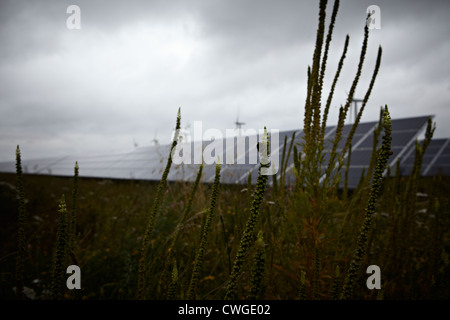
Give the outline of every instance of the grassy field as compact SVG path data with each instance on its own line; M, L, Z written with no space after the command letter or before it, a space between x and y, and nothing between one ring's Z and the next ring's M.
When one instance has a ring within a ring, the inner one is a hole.
M339 196L332 200L333 207L326 225L314 224L300 208L294 208L294 189L287 188L283 208L278 204L272 189L266 190L257 229L263 231L266 254L261 290L257 297L264 299L298 299L301 286L301 273L305 270L305 299L332 299L334 280L342 282L351 259L363 215L358 204L348 205L352 200L342 201ZM139 254L149 212L157 187L156 183L141 181L119 181L92 179L79 179L75 258L81 269L81 290L65 290L64 299L132 299L136 298ZM450 299L448 255L450 251L448 220L448 197L450 186L449 179L422 179L420 185L413 221L405 231L397 221L397 230L393 231L396 213L389 210L392 194L384 191L369 239L369 248L356 281L353 299L376 299L379 291L366 289L367 265L380 265L383 299ZM58 225L58 206L62 193L66 195L69 209L72 178L24 175L27 217L26 234L27 244L24 274L24 286L31 289L36 299L48 299L49 295ZM199 299L223 299L239 241L249 215L250 195L244 186L222 185L207 245L196 296ZM172 183L167 185L165 198L155 223L148 266L148 299L166 299L171 280L170 275L173 266L165 266L170 242L177 224L181 218L192 184ZM1 298L16 299L13 289L16 285L16 268L18 202L15 187L16 175L3 173L0 177L1 225ZM203 213L211 192L211 186L200 183L190 214L176 242L178 281L175 298L185 299L199 240ZM257 251L256 245L250 252L239 280L238 298L246 298L249 294L253 257ZM316 232L319 240L315 248L309 246L310 232ZM72 258L67 256L66 265L73 264ZM340 270L340 277L335 277L336 265ZM394 180L385 182L393 186Z

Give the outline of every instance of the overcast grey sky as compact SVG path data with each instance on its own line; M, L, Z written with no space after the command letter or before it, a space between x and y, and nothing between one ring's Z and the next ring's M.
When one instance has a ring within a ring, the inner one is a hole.
M232 129L238 113L246 128L302 129L306 86L306 71L312 60L318 17L318 1L280 0L225 0L95 1L58 0L44 1L0 0L0 161L14 160L16 145L20 143L23 159L47 156L99 154L132 151L135 142L142 146L151 145L155 136L163 144L169 143L175 121L177 109L181 107L183 126L193 126L194 121L203 121L203 128ZM324 95L326 99L347 34L351 37L348 53L331 108L328 125L336 125L338 108L345 100L356 70L362 41L367 6L378 5L381 10L381 29L370 30L368 52L356 96L363 99L374 67L378 45L383 47L381 68L362 121L377 121L380 106L388 103L393 119L434 114L437 125L435 137L450 137L450 25L449 21L450 1L434 1L341 0L328 64ZM69 30L66 26L67 6L77 4L81 10L81 30ZM327 11L327 26L334 2L329 0Z

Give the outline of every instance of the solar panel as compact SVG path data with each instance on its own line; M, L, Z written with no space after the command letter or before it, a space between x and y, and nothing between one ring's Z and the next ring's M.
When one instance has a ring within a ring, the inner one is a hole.
M422 168L422 174L426 176L439 174L448 175L450 174L450 139L439 139L432 141L425 152L424 158L428 159L425 165L425 159L424 161L424 165Z
M81 177L128 179L159 180L165 168L171 145L157 145L137 148L133 151L128 153L105 155L70 156L38 159L22 159L23 173L58 175L69 176L73 175L75 160L79 163ZM194 155L196 146L206 152L201 154L214 160L220 155L222 161L221 182L246 184L250 172L252 184L256 183L259 166L259 156L256 150L256 142L262 138L258 135L249 136L235 137L216 141L216 150L212 146L211 141L186 142L179 146L180 150L177 156L181 157L185 156L186 163L182 164L174 160L168 177L169 181L183 180L188 181L194 181L199 168L199 158ZM419 135L426 127L429 116L412 118L398 119L392 119L392 148L393 154L390 158L388 164L395 169L396 161L400 161L402 174L409 174L414 163L414 155L415 141ZM378 121L359 123L352 140L352 152L348 175L349 179L349 188L356 187L360 179L363 168L367 168L371 157L375 129L378 125ZM450 139L433 139L430 144L423 158L422 174L428 176L439 174L450 175ZM278 155L278 162L281 166L285 139L287 150L290 146L295 132L293 144L301 151L303 139L303 131L286 130L278 133L278 149L275 143L271 144L271 156ZM324 134L325 150L322 172L326 169L335 134L336 126L328 126ZM293 151L288 156L286 151L285 159L287 168L285 184L295 184L295 177L292 172L293 164ZM215 163L204 164L203 175L203 182L213 182L215 175ZM352 124L348 124L343 127L342 138L338 146L338 152L342 151L351 128ZM15 163L12 161L0 163L0 172L15 172ZM344 181L344 167L341 171L341 188ZM381 143L382 133L378 142L378 147Z
M349 168L349 188L355 188L360 178L363 168L368 167L371 157L374 138L374 131L378 125L378 121L372 122L360 123L352 138L352 151ZM401 158L413 144L417 137L426 127L429 116L404 119L392 119L392 134L391 149L394 155L389 158L388 165L395 165L396 161ZM341 153L348 136L351 130L352 124L348 124L343 127L343 133L337 151ZM327 147L325 152L331 152L332 140L328 139ZM342 168L341 173L340 187L343 187L344 179L344 171ZM381 133L378 139L378 146L381 146L383 133ZM329 154L325 153L325 165L328 165ZM322 172L325 172L326 167L322 167ZM292 162L288 168L292 170ZM292 175L292 171L287 173ZM334 135L330 137L334 139ZM332 174L335 175L336 171Z

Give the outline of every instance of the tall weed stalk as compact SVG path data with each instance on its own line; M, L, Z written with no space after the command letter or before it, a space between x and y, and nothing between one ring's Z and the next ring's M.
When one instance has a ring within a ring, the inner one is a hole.
M153 228L156 216L161 204L163 197L163 193L167 180L168 175L172 164L172 153L176 146L178 142L178 137L181 126L181 118L180 109L178 109L177 119L176 122L175 133L166 166L161 179L159 182L153 204L150 214L146 230L144 235L142 239L142 244L140 254L138 276L138 280L137 299L145 299L146 272L147 258L147 252L149 249L149 243L153 232Z
M195 299L198 284L202 266L203 266L204 258L208 236L211 226L216 207L217 198L219 193L220 181L220 174L221 166L218 162L216 165L215 179L213 184L210 207L205 213L206 217L202 226L200 237L200 241L199 246L197 253L187 294L187 298L191 300Z
M390 155L392 138L391 136L392 126L389 112L386 104L383 116L383 122L384 134L381 149L378 155L377 162L369 194L369 198L365 212L365 219L358 238L353 258L350 264L342 290L341 297L343 299L350 299L352 296L353 290L362 259L365 257L367 244L376 204L379 196L385 169Z
M63 298L65 285L64 270L67 253L69 243L68 234L68 222L67 211L64 194L63 193L59 206L59 219L56 242L56 247L54 257L53 271L52 278L50 296L51 300L58 300Z
M23 184L23 174L21 162L21 155L19 145L17 145L16 152L16 184L17 194L19 202L18 219L18 248L16 262L16 291L19 298L22 299L24 298L24 267L26 252L26 238L25 231L26 219L25 198L25 194Z
M225 296L225 300L231 300L236 299L237 291L237 283L242 271L242 267L247 258L247 253L253 242L254 232L258 219L261 205L266 189L268 175L261 174L261 170L263 166L268 166L265 164L261 164L257 181L249 217L243 233L232 269ZM269 141L266 127L262 141L262 146L266 146L267 153L269 149Z

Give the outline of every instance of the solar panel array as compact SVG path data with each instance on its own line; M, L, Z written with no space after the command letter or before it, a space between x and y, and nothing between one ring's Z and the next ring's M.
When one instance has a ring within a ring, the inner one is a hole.
M164 170L170 150L170 145L157 145L137 148L133 152L118 154L94 156L72 156L37 159L22 159L23 173L69 176L73 175L75 160L79 163L81 177L89 177L119 179L160 180ZM221 183L246 183L250 172L253 185L258 175L259 159L256 149L256 142L260 140L259 135L230 138L216 141L215 152L212 152L211 157L222 156ZM402 175L408 175L414 162L414 153L416 141L421 132L425 130L429 116L392 120L392 148L393 154L390 158L388 163L393 169L398 159L400 163ZM348 175L349 179L348 183L349 188L355 188L361 176L363 169L368 167L372 151L375 130L379 121L359 123L352 140L352 151ZM450 175L450 139L436 139L431 142L424 156L422 175L427 176L439 174ZM177 154L191 160L184 164L173 164L168 177L170 181L182 180L191 181L195 179L199 166L194 156L196 145L209 151L214 150L211 146L211 141L185 143L181 145L183 150ZM282 156L284 141L289 146L293 137L299 151L303 136L302 130L292 131L279 131L279 150L271 149L271 154L278 154L280 164ZM325 136L325 158L324 165L327 165L332 144L336 131L336 126L326 127ZM204 164L204 171L203 182L213 182L215 173L215 163ZM294 182L295 178L292 172L293 164L293 157L292 152L287 160L286 183L290 184ZM343 135L336 151L341 152L352 125L348 124L343 127ZM15 162L0 163L0 172L15 172ZM245 143L245 148L241 148L238 140Z
M402 166L402 161L407 154L407 151L415 147L415 143L420 133L424 132L426 128L429 116L392 120L392 134L391 149L393 153L388 162L388 166L394 169L398 160ZM351 189L356 188L364 168L368 168L373 148L375 130L378 126L378 122L370 122L359 125L352 140L352 145L351 160L348 175L349 179L348 186ZM345 134L344 142L352 126L347 124L344 128ZM344 169L341 172L341 184L344 180ZM378 146L382 145L381 144L382 133L378 140ZM338 151L342 151L342 144Z
M422 170L421 172L422 176L447 175L450 175L450 139L433 139L427 148L423 157ZM409 175L411 171L414 164L415 147L411 146L410 150L407 150L406 155L401 163L401 171L402 175ZM418 142L422 145L423 141Z

